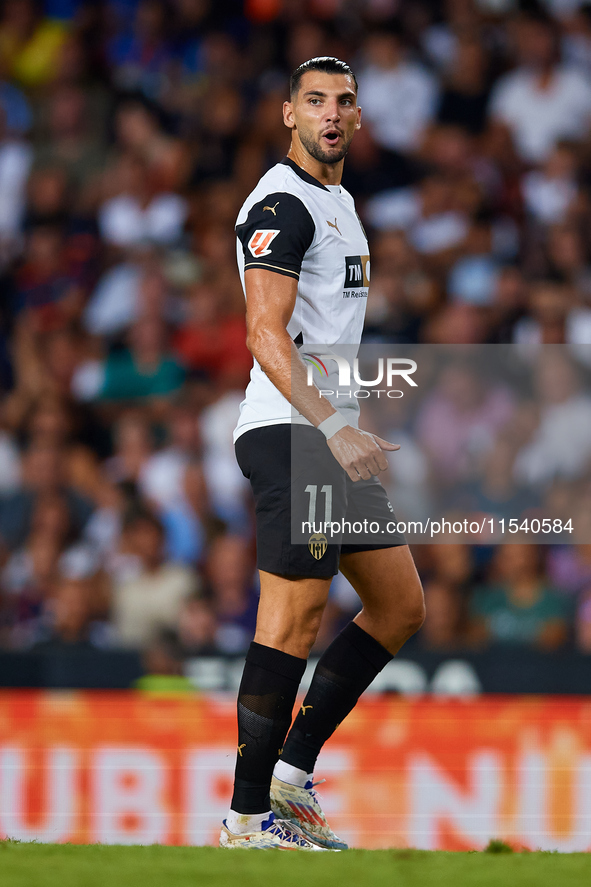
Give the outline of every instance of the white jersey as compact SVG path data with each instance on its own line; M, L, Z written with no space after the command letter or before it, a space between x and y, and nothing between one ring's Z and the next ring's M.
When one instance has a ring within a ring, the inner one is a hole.
M308 346L358 346L361 340L367 301L370 271L368 242L350 194L340 186L324 186L287 157L263 176L240 210L236 226L238 241L238 264L243 287L245 269L257 267L298 279L298 287L295 305L287 330L296 343L308 351ZM275 387L255 360L233 440L246 431L263 426L288 423L310 424ZM339 402L338 407L354 426L358 421L358 401L353 397L349 402Z

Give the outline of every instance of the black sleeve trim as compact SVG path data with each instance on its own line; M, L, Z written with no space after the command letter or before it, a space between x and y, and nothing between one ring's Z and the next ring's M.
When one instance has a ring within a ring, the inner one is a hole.
M271 264L266 264L262 262L248 262L250 263L245 263L244 268L245 271L251 268L259 268L294 278L299 281L299 273L282 267Z
M236 232L244 251L245 267L262 267L299 277L303 259L313 240L315 232L315 226L311 214L299 198L287 192L277 192L268 195L251 208L245 222L236 226Z

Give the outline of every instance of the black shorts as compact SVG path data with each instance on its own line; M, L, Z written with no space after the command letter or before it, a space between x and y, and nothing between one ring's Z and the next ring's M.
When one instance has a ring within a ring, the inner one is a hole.
M377 477L353 482L333 456L322 433L310 426L283 424L254 429L241 435L235 445L237 460L242 472L250 481L254 494L256 518L257 566L264 571L289 576L328 578L338 573L340 554L394 547L406 544L404 536L395 530L396 518L385 490Z

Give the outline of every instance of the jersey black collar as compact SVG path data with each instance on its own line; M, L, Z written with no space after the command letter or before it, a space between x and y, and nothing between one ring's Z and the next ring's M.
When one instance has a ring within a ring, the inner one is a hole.
M323 190L330 191L324 185L300 167L289 157L285 157L280 163L289 166L302 180Z

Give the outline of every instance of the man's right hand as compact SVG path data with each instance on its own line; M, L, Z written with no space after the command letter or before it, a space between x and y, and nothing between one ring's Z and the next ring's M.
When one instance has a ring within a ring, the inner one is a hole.
M333 455L347 473L351 480L355 482L361 479L367 480L373 475L377 475L382 471L387 470L388 464L383 451L396 451L401 447L386 441L371 433L356 429L347 425L326 441Z

